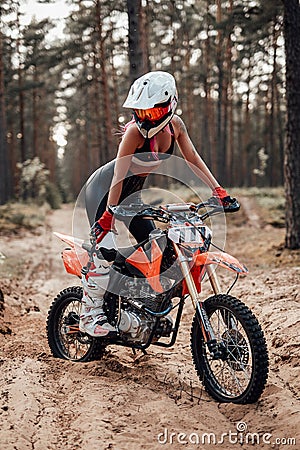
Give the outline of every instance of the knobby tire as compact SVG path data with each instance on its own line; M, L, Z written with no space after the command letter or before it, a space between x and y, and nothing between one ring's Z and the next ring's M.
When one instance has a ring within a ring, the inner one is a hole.
M208 298L204 303L207 314L211 322L215 323L214 329L218 342L222 342L223 347L228 348L223 359L213 360L205 343L197 315L194 316L191 332L191 350L196 371L206 390L214 399L220 402L230 402L238 404L247 404L256 402L263 392L268 376L268 355L266 343L262 330L255 316L246 305L236 298L226 294L219 294ZM228 324L234 324L231 328Z
M73 286L67 288L60 292L54 300L50 308L47 319L47 327L46 325L48 343L52 354L55 357L78 362L86 362L99 359L103 356L105 347L99 338L95 338L81 332L75 333L69 335L64 332L67 321L72 320L71 325L77 327L79 322L79 316L83 292L81 286ZM69 312L67 318L65 315L69 307Z

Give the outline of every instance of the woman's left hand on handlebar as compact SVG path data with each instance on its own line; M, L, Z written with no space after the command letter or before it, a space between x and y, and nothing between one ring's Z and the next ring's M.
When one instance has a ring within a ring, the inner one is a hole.
M236 200L229 195L225 189L220 186L217 186L212 192L213 197L215 197L218 201L220 205L226 208L228 206L236 201Z

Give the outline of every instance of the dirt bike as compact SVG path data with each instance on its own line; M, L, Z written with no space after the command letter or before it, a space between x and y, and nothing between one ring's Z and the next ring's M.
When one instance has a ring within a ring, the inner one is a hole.
M107 316L111 324L115 325L117 332L113 337L93 337L79 331L79 320L83 290L80 286L69 287L61 292L55 299L48 313L47 326L48 342L53 356L83 362L101 358L107 345L120 345L145 352L150 345L169 347L175 345L185 301L190 298L195 311L191 327L191 354L197 373L207 392L217 401L244 404L256 402L264 390L268 375L268 352L263 332L255 316L245 304L228 293L240 275L248 274L247 268L232 256L222 251L208 251L213 244L211 229L203 222L214 215L239 210L239 205L236 200L226 208L221 207L216 199L212 198L203 203L171 204L158 207L147 205L114 206L114 217L120 220L137 215L167 224L151 232L148 241L119 250L113 250L56 233L64 241L71 247L62 252L63 260L67 271L80 277L82 272L90 270L95 256L110 263L108 280L104 296ZM216 272L216 266L235 272L236 277L227 293L222 292ZM205 300L200 299L201 283L206 273L214 294ZM175 315L174 324L170 313Z

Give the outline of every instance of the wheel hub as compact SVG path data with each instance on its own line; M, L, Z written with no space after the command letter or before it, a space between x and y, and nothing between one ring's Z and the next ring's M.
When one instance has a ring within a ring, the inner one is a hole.
M228 364L232 369L236 371L240 371L244 370L245 365L247 365L249 361L249 352L247 342L242 334L238 330L232 329L231 330L227 330L223 333L222 337L224 348L226 352L226 360Z

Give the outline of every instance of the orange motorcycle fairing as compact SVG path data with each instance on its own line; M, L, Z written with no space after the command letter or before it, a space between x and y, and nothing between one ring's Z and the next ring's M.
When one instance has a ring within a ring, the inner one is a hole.
M214 264L218 265L222 267L240 274L248 274L249 272L245 265L239 262L236 258L229 254L224 252L207 252L195 255L194 260L195 265L198 266Z
M138 269L147 279L150 285L156 292L161 293L164 291L160 281L160 271L162 258L163 254L159 246L155 240L151 240L151 255L149 259L146 253L142 247L140 247L131 254L126 260L130 264Z
M78 255L75 249L69 248L67 248L62 251L62 258L66 271L71 274L81 277L81 270L83 266L82 262L83 261L78 258Z
M77 239L71 236L65 235L60 233L54 232L55 237L56 236L64 242L66 242L70 247L63 250L62 255L63 262L67 272L76 276L81 277L81 271L82 267L86 265L89 259L88 254L82 247L83 240Z
M192 277L194 281L197 292L200 293L201 291L201 281L205 271L205 267L203 266L194 264L192 268L190 270ZM190 294L185 279L183 279L182 286L182 295Z

